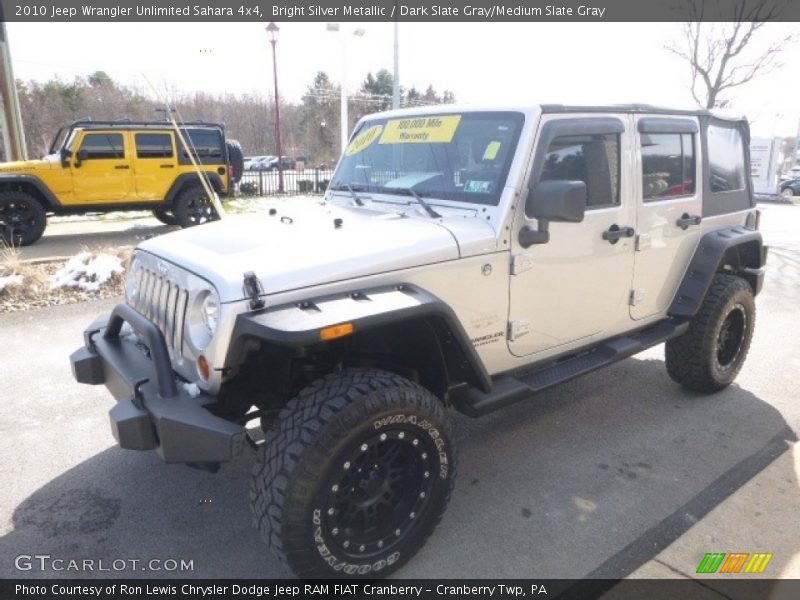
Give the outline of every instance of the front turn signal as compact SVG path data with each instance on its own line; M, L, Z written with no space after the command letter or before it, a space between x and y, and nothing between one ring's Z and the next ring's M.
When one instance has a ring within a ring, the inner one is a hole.
M352 334L354 331L354 323L343 323L337 325L331 326L321 329L320 334L321 340L328 341L346 336Z

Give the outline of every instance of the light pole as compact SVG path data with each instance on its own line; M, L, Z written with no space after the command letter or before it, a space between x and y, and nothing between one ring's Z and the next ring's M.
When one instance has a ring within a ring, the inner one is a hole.
M279 97L277 72L276 51L276 47L279 28L274 22L270 22L266 29L272 49L274 84L275 109L276 125L276 142L278 177L278 193L284 193L284 187L280 125L280 120Z
M392 108L396 110L400 108L400 94L399 71L399 23L396 19L394 23L394 36L393 59L393 81L392 104Z
M347 90L346 85L347 60L346 45L346 37L342 31L339 23L327 23L326 27L328 31L340 33L340 37L342 58L342 68L340 88L340 106L341 136L341 153L343 154L347 145L348 136L349 132L348 117ZM354 37L363 37L365 33L364 28L356 28L351 32Z

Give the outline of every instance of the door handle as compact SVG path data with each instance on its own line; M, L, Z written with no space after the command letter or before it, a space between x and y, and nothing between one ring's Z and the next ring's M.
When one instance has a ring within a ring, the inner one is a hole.
M163 164L159 166L162 168L174 168L174 165L170 164Z
M635 230L631 227L620 227L614 223L609 229L603 232L602 237L604 240L608 241L612 244L616 244L621 237L629 238L634 236Z
M698 225L702 222L702 217L698 215L690 215L687 213L683 213L683 215L676 221L676 225L680 227L682 230L686 230L691 225Z
M114 167L114 168L118 170L126 170L130 168L129 165L118 165Z

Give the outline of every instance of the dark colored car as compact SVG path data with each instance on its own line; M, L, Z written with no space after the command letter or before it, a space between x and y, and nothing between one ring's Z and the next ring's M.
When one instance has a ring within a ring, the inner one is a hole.
M787 197L800 196L800 179L794 179L781 182L780 187L780 192L782 196Z
M281 164L282 170L291 170L295 169L296 163L295 159L288 156L281 156ZM278 170L278 162L277 158L273 158L272 160L265 164L262 168L268 171L274 171Z

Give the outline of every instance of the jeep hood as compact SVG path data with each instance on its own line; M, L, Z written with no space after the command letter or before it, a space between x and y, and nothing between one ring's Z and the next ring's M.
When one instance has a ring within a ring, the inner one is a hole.
M456 259L471 254L493 251L496 247L495 232L490 225L475 217L449 216L440 220L361 208L316 204L291 206L291 200L275 206L275 214L229 215L220 221L160 236L144 242L138 248L164 259L209 281L215 286L223 303L244 299L243 274L252 271L259 277L265 293L270 294Z

